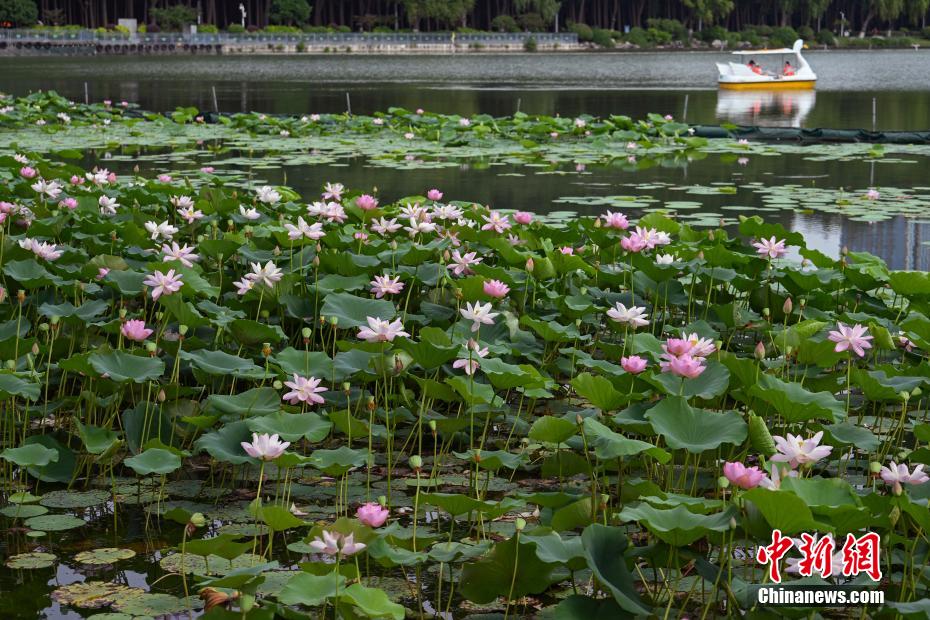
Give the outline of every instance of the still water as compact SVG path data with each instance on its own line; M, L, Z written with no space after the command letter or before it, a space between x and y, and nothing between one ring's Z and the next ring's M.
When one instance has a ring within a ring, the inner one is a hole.
M83 99L86 81L91 100L127 100L160 112L191 104L205 110L213 109L212 87L216 89L218 108L225 112L257 111L286 114L346 111L348 104L355 113L369 113L391 107L422 108L444 113L510 115L518 109L528 113L602 116L619 113L639 118L649 112L675 115L690 122L779 125L872 129L872 99L876 102L876 126L880 129L930 129L930 51L810 51L806 54L819 79L816 93L717 93L714 61L727 59L727 53L687 52L421 55L411 56L355 55L260 56L68 57L0 58L0 91L21 95L39 89L54 89L73 99Z

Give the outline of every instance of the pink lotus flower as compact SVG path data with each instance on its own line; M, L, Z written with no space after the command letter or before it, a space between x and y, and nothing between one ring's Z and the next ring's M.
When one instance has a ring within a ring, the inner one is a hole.
M787 251L785 245L786 241L784 239L778 240L773 236L769 239L763 239L752 244L757 249L757 253L762 257L767 257L770 259L775 259L784 255Z
M819 445L824 433L820 431L806 441L799 435L788 434L787 438L780 436L774 436L777 453L769 459L774 462L787 462L793 469L801 464L812 464L830 455L832 447Z
M392 322L374 317L366 317L369 327L359 329L358 338L371 342L386 342L393 341L397 336L409 337L409 333L403 330L403 326L401 320L397 319Z
M867 192L866 194L866 198L870 200L875 200L879 198L880 197L880 193L876 190L874 188L870 188Z
M865 350L873 347L869 341L874 338L868 334L868 328L860 324L850 327L839 321L838 329L829 333L828 339L836 343L833 351L840 352L851 349L860 357L865 357Z
M172 176L167 174L160 174L157 178L159 182L164 183L170 183L172 180Z
M121 332L124 337L130 340L138 342L144 341L147 338L153 333L153 330L146 328L144 320L128 320L121 325Z
M367 194L359 196L356 200L356 206L362 210L367 211L374 210L378 205L378 200L374 197Z
M182 275L176 273L174 269L170 269L167 274L157 270L148 276L143 282L146 286L152 287L152 296L153 300L157 300L161 295L170 295L180 290L183 286Z
M466 303L466 308L459 309L461 314L466 320L474 321L470 331L477 332L482 324L490 325L494 325L494 318L500 313L491 312L492 308L491 303L483 304L479 302L475 302L473 306L471 303Z
M496 211L492 211L488 216L482 216L486 223L480 228L483 230L493 230L499 234L502 233L511 227L508 217Z
M321 197L326 200L341 201L342 194L345 190L345 186L340 183L326 183L324 186L324 191Z
M324 530L322 532L322 538L316 537L308 544L315 550L320 553L333 556L350 556L362 550L367 546L363 543L358 543L354 542L354 534L344 535L338 532L331 532Z
M293 375L293 381L287 381L283 384L292 390L284 395L283 399L293 405L298 403L319 404L324 404L324 399L317 393L326 392L326 387L319 387L321 380L314 377L305 378L295 373Z
M83 185L85 181L85 179L76 175L73 175L70 180L71 185Z
M743 489L751 489L759 485L766 477L765 473L757 467L747 467L738 462L727 462L723 467L723 472L726 478L733 484Z
M666 353L662 356L663 360L660 364L661 371L670 373L685 378L693 379L703 373L706 368L703 364L703 359L693 357L687 354L679 356L671 355Z
M644 239L636 233L634 233L627 237L623 237L620 242L621 248L628 252L637 253L646 249L647 245Z
M882 480L893 487L893 493L896 495L901 495L903 491L902 484L917 485L927 482L930 478L923 471L924 465L917 465L912 473L910 472L906 464L897 464L892 460L889 467L882 467L880 474Z
M78 201L72 197L68 197L59 202L59 207L66 208L70 210L74 210L78 205Z
M572 255L574 254L574 250L572 247L568 246L563 246L559 248L559 252L564 255Z
M690 350L686 352L695 357L706 357L712 354L717 350L714 342L707 338L702 338L696 333L684 334L683 339L689 342L691 346Z
M637 355L632 355L630 356L621 358L621 367L627 372L631 374L641 374L647 367L647 360Z
M629 226L629 222L625 215L620 212L614 213L608 210L602 217L605 227L621 230L626 230Z
M215 168L211 166L205 166L200 168L200 172L208 174L212 174L215 170Z
M463 255L457 249L452 252L451 260L455 264L448 267L458 276L472 274L473 272L470 268L471 265L475 265L481 262L482 258L476 257L476 252L469 252Z
M670 355L677 356L691 354L694 344L687 338L669 338L662 347L665 352Z
M486 347L482 349L474 339L470 338L467 343L466 348L468 352L468 357L457 359L453 364L453 368L462 368L467 375L472 375L480 366L480 359L486 357L490 350Z
M442 199L444 194L439 190L434 188L427 191L427 198L432 201L438 201Z
M524 225L528 225L532 222L533 218L533 214L529 212L521 211L517 211L514 215L514 220L519 224Z
M483 290L485 294L498 299L505 298L510 291L510 287L498 280L488 280L483 283Z
M383 525L391 512L377 503L369 502L359 506L356 512L356 516L361 523L373 528L377 528Z
M96 277L97 280L101 280L106 277L110 270L109 268L101 267L100 269L99 267Z
M386 275L382 276L375 276L374 280L370 283L372 291L379 300L388 294L398 294L404 289L404 283L401 282L399 276L393 277Z
M260 435L252 432L252 442L241 442L240 444L247 454L254 458L265 461L272 461L282 455L290 443L280 441L278 434L270 435L266 433Z
M29 166L25 166L20 169L20 174L23 178L30 179L34 178L37 174L37 171L33 168Z

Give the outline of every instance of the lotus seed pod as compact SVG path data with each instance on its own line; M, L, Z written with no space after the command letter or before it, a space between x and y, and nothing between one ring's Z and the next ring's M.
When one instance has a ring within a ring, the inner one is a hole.
M764 309L763 307L763 316L767 319L770 317L771 313L771 311L769 307L765 307Z
M127 315L127 311L126 308L120 308L119 313L119 318L121 319L125 319Z
M188 332L189 328L186 324L180 324L178 328L178 332L181 336L185 336Z
M901 398L905 403L909 401L910 397L910 393L906 391L900 391L898 394L899 398Z
M44 333L45 332L49 331L49 326L48 324L43 322L39 326L39 330Z
M918 397L922 395L922 391L919 387L915 387L911 392L911 396L914 397Z
M154 354L156 352L157 348L156 343L152 342L146 342L146 348L147 352Z
M437 431L437 424L435 420L429 420L429 428L434 435Z
M204 527L206 524L206 518L201 512L197 512L192 515L190 519L190 523L197 527Z
M256 600L254 595L243 593L241 593L238 604L240 609L244 614L248 614L255 605Z
M312 332L311 328L307 327L303 327L305 328L302 328L301 333L303 338L310 338L312 333Z
M21 289L19 289L17 293L17 299L20 304L24 303L24 302L26 298L26 294L25 290Z
M343 382L342 386L342 390L346 393L349 393L351 390L351 384L348 382Z
M338 325L339 321L339 320L338 316L333 316L332 318L331 316L330 322L334 327Z
M261 318L267 319L270 317L270 313L267 309L263 309L260 314Z
M876 474L880 473L882 466L881 462L873 461L869 463L869 470L872 474Z
M724 489L728 488L730 486L730 482L728 478L725 477L727 476L719 476L717 481L718 485L719 488Z
M409 465L414 471L418 471L422 469L423 463L422 458L418 455L414 455L409 458Z
M518 517L515 521L515 527L517 532L520 532L524 530L527 524L526 520L520 517Z
M279 380L275 380L272 385L273 385L274 389L279 390L283 388L283 382Z
M264 342L262 346L262 353L265 358L270 357L270 356L272 352L271 344L267 342Z

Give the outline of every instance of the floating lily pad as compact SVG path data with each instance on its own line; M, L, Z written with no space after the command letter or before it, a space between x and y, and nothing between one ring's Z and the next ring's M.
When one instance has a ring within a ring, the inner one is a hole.
M88 525L84 520L71 515L53 514L47 514L29 518L24 522L25 526L33 530L50 531L62 531L76 528Z
M55 554L42 552L29 552L10 556L5 563L8 568L15 569L39 569L53 566L58 557Z
M60 490L62 491L52 491L44 494L38 502L42 505L51 508L69 509L72 508L84 508L106 503L110 498L110 492L102 490L74 491Z
M99 548L93 550L81 552L75 555L74 560L82 564L101 565L111 564L121 560L129 559L135 556L136 552L130 549L120 548Z
M61 604L84 609L93 609L112 605L115 601L133 597L145 592L141 589L115 583L99 581L88 581L86 582L79 582L59 587L51 593L51 598Z

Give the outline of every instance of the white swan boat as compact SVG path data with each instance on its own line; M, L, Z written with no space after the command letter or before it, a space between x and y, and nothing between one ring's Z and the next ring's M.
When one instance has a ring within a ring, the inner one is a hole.
M803 41L799 39L794 43L793 48L770 49L750 51L745 49L733 52L740 62L717 63L719 88L730 90L778 90L782 89L809 90L815 87L817 77L802 54ZM779 56L779 64L776 71L767 71L756 63L756 58ZM786 63L786 59L790 64L790 71ZM789 57L794 55L794 63Z

